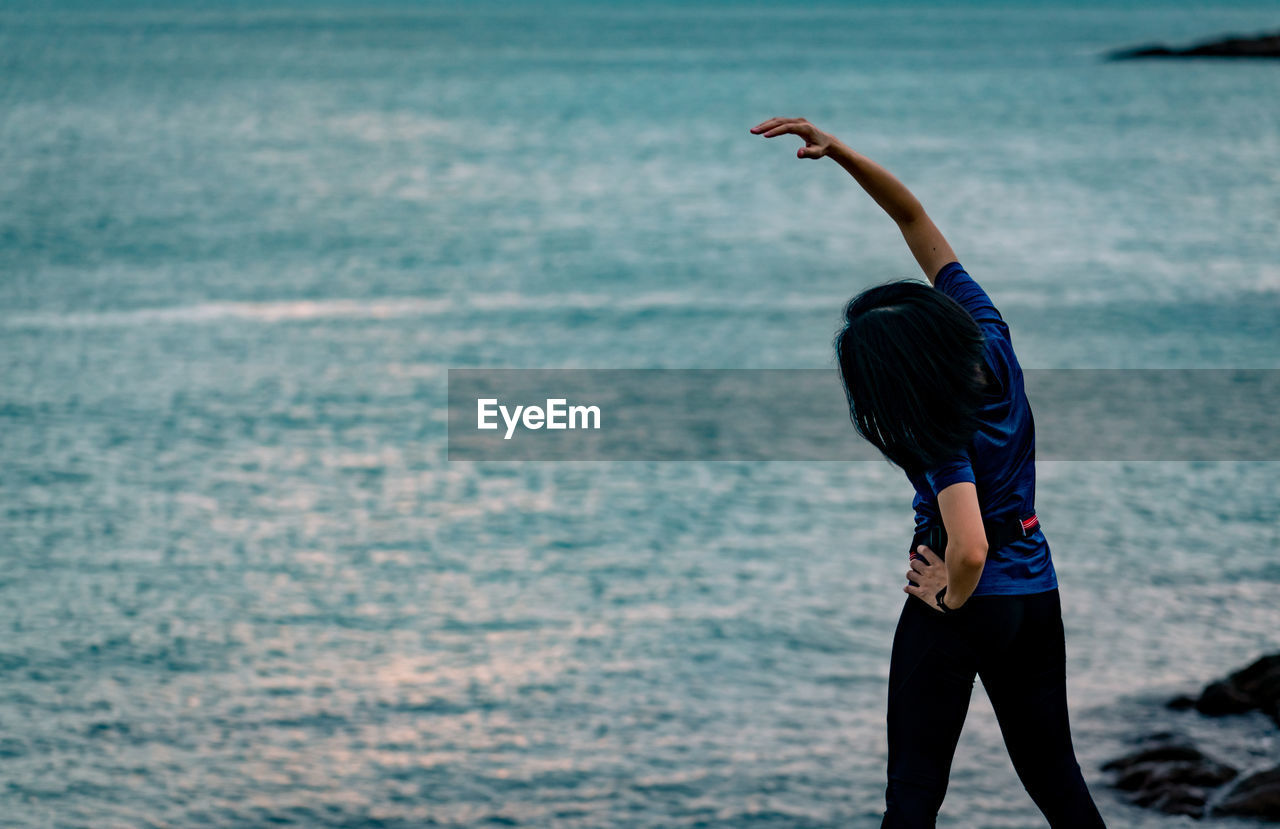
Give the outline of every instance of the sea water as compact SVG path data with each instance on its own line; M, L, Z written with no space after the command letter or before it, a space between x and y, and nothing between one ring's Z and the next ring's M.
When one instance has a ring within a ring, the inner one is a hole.
M0 820L19 826L875 826L884 791L886 675L911 526L909 484L887 463L449 463L445 456L447 368L827 368L841 303L863 286L916 273L896 230L834 163L796 160L794 137L765 141L747 130L770 115L804 116L894 170L912 187L1008 320L1025 367L1276 367L1280 360L1280 66L1268 61L1106 62L1109 49L1275 27L1272 3L656 3L404 4L335 2L4 3L0 16ZM1144 730L1180 729L1243 769L1277 762L1276 730L1262 717L1213 724L1159 705L1277 646L1279 490L1275 463L1041 463L1037 503L1063 588L1073 726L1081 763L1104 813L1115 826L1179 825L1124 805L1098 768ZM967 828L1044 825L1014 774L979 682L957 755L942 821Z

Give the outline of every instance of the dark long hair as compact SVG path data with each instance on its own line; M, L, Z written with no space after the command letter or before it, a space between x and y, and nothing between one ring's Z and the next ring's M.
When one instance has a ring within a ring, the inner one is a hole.
M967 311L947 295L918 281L902 280L872 287L851 299L844 309L844 327L837 333L834 344L852 421L858 432L895 464L912 474L920 473L967 446L979 424L976 414L981 405L983 389L983 334Z

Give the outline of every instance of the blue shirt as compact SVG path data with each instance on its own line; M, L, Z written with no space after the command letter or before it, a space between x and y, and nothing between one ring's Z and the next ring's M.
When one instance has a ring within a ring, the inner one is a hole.
M1033 511L1035 490L1034 425L1031 410L1025 394L1022 371L1013 350L1008 327L986 293L956 261L941 268L934 285L965 308L978 324L984 336L983 357L995 387L988 389L978 416L981 424L965 451L920 475L908 475L916 491L914 502L917 529L942 523L935 498L941 490L957 482L974 482L983 519L1000 521L1009 520ZM1058 586L1044 532L1038 530L997 550L990 550L974 596L1042 593Z

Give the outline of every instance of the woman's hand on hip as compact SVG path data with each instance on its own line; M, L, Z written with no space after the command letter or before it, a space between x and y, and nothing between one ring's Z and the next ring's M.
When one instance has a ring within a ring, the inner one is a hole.
M770 138L792 133L802 138L806 144L796 153L799 158L819 159L825 157L835 142L834 137L823 132L803 118L795 118L773 117L751 128L750 132Z
M948 586L948 572L944 561L926 545L918 545L917 553L921 558L914 554L910 556L910 569L906 575L908 582L903 588L905 592L920 599L937 612L943 612L936 604L936 594L944 587Z

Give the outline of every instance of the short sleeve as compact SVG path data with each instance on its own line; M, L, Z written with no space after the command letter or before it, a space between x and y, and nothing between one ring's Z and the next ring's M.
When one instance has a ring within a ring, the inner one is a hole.
M953 262L944 266L935 277L935 287L953 299L968 311L975 321L981 323L999 323L1001 328L1005 327L1003 318L985 291L972 278L958 262Z
M924 474L925 480L935 496L944 489L956 483L963 482L976 483L976 478L968 454L963 452L927 470Z

